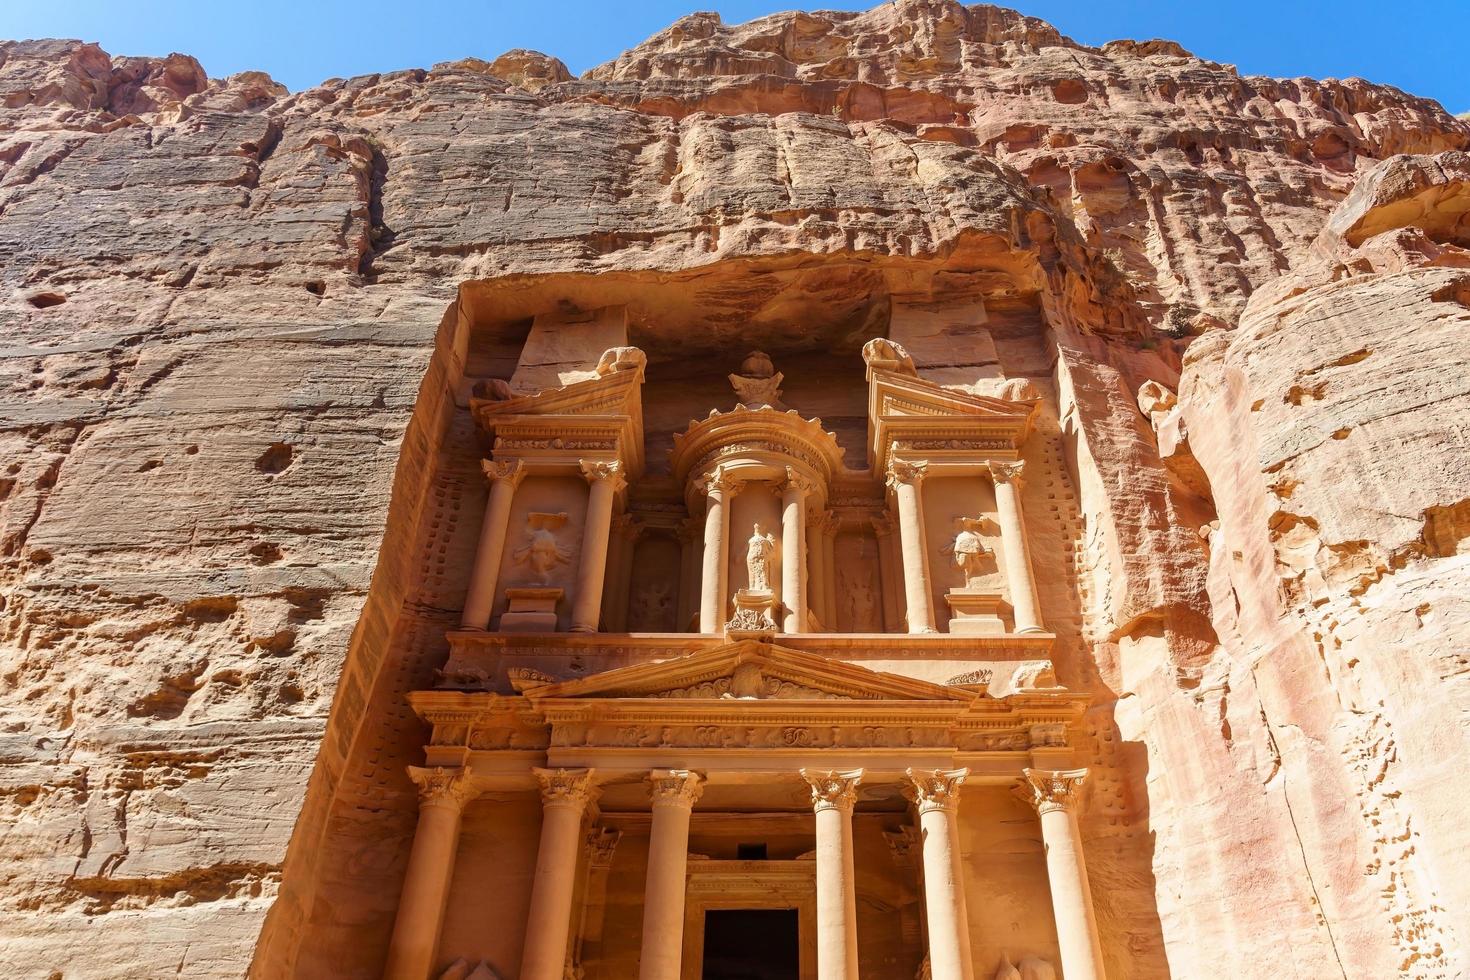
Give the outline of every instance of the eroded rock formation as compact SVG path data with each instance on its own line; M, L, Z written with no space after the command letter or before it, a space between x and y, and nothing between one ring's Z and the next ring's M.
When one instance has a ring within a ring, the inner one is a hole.
M1109 977L1210 976L1225 962L1244 975L1439 977L1470 971L1470 840L1456 766L1467 747L1470 517L1465 330L1470 323L1469 126L1430 102L1369 82L1253 79L1160 41L1078 46L1044 23L995 7L903 0L860 14L782 14L734 27L697 13L581 79L535 51L329 83L292 95L258 72L210 81L192 58L115 58L78 41L0 42L0 399L0 747L1 959L23 976L378 976L414 821L414 791L404 773L424 735L402 692L431 685L463 599L470 532L453 529L484 498L465 409L469 383L508 382L530 317L553 310L627 306L632 336L731 373L755 346L811 369L875 336L902 336L921 376L991 395L1022 378L1041 401L1026 513L1059 679L1090 694L1092 802L1083 826ZM648 465L669 458L669 425L649 419ZM839 440L862 442L854 422L834 420Z

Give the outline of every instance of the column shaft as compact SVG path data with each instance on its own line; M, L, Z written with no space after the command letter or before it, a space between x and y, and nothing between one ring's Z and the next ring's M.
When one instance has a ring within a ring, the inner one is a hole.
M701 584L700 633L718 633L723 628L728 574L725 549L728 538L729 518L725 500L730 488L722 471L717 470L704 480L707 497Z
M911 634L936 632L933 624L932 603L920 499L920 484L924 470L924 464L909 464L896 462L890 463L889 484L894 489L899 519L901 549L908 629Z
M614 498L623 483L620 463L591 463L583 461L581 470L589 483L589 491L570 630L574 632L598 632L604 581L606 573L609 538Z
M1101 947L1081 843L1077 817L1079 792L1086 777L1086 770L1050 771L1026 769L1025 774L1033 805L1039 813L1063 971L1068 980L1105 980Z
M1003 551L1016 633L1032 633L1045 631L1040 618L1033 573L1019 495L1022 464L990 463Z
M435 964L443 918L455 861L463 806L472 794L468 779L461 770L411 768L410 776L420 788L419 817L394 926L384 973L385 980L427 980Z
M682 960L688 840L692 806L701 792L701 776L686 770L656 770L651 774L652 820L644 902L644 914L639 979L644 980L679 980Z
M816 825L817 925L817 980L857 980L859 973L859 953L856 917L852 817L856 796L855 792L863 771L818 771L803 769L801 773L811 787Z
M542 787L543 818L520 974L521 980L562 980L566 958L578 858L583 838L581 826L585 808L591 797L591 770L548 770L536 769L535 773Z
M957 812L960 785L968 774L968 770L922 771L910 769L908 774L914 785L922 844L922 861L932 980L974 980L968 918L964 890L964 876L959 846Z
M805 586L805 572L807 560L805 535L806 501L811 485L788 467L787 471L788 479L782 490L782 601L786 610L783 621L783 630L787 633L807 633L807 600Z
M519 460L482 462L482 468L491 482L490 493L481 527L475 559L460 625L465 629L484 630L488 628L494 605L497 581L507 535L509 517L516 487L523 474L523 465Z
M835 544L838 528L838 523L834 517L825 522L822 537L823 559L825 567L829 570L823 591L822 607L825 613L825 618L834 624L832 628L835 633L840 614L838 594L839 581L838 568L835 558Z

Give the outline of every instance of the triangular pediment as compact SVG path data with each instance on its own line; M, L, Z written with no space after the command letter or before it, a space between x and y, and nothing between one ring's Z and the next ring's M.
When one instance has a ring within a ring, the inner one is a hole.
M868 413L870 458L876 471L882 472L897 441L913 444L906 448L919 453L957 451L972 459L998 455L1001 459L1018 452L1030 431L1037 402L1030 400L1011 401L947 388L934 382L905 373L877 370L871 372Z
M557 699L800 700L922 701L967 702L977 697L972 692L887 673L777 645L753 640L740 641L681 657L617 668L584 678L524 687L522 694L533 700Z

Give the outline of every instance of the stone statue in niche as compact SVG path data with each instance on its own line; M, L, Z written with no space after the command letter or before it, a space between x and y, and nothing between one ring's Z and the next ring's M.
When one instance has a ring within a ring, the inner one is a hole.
M527 515L528 529L525 545L512 554L513 561L527 566L539 585L549 584L550 575L557 566L571 562L572 554L560 545L555 532L567 524L568 514L564 512L554 514L533 512Z
M771 561L775 551L775 538L769 533L763 533L761 525L756 523L748 543L746 559L748 575L748 588L752 591L771 591L770 576Z
M866 577L851 579L846 576L841 576L841 590L847 605L847 621L854 632L876 632L876 608L877 602L874 590Z
M742 362L738 374L730 374L728 378L742 406L750 409L768 407L783 411L787 410L780 400L781 393L780 386L785 376L776 370L769 356L760 351L754 351Z
M673 628L675 615L672 590L667 583L645 583L634 597L631 618L635 628L642 631L659 632L670 632Z
M988 525L985 519L962 517L955 518L957 533L953 543L944 549L944 553L952 555L954 563L963 575L966 589L975 589L979 587L983 578L994 568L994 553L985 544L980 532Z

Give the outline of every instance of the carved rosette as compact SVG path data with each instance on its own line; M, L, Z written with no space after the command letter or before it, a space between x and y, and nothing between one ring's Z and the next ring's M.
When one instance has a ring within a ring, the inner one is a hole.
M1086 768L1061 771L1028 769L1023 769L1024 782L1020 786L1021 797L1041 815L1057 810L1078 810L1080 803L1080 797L1088 772Z
M652 771L648 777L650 796L653 806L676 806L688 809L702 796L704 778L698 773L690 770L674 769L660 769Z
M440 806L461 810L465 804L478 796L479 792L467 770L462 768L425 767L409 766L408 775L418 788L420 808Z
M517 487L526 474L526 467L521 459L497 460L484 459L481 463L482 471L487 479L493 484L505 480L509 481L512 488Z
M604 461L580 460L579 465L582 476L590 484L595 484L601 481L610 481L612 490L616 493L628 485L623 473L623 464L618 461Z
M599 869L608 869L611 865L616 847L621 837L621 832L615 828L599 827L589 831L587 838L587 850L590 868Z
M1020 489L1023 481L1024 461L1009 462L995 461L989 461L988 466L994 483L999 484L1009 483Z
M738 481L733 479L726 467L722 465L716 467L708 474L697 479L694 484L701 492L713 497L722 497L735 489Z
M961 787L970 772L968 768L949 770L924 770L909 768L905 771L910 783L907 794L916 805L921 814L937 810L953 813L957 811Z
M856 803L856 789L864 772L863 768L845 771L804 769L799 772L810 786L814 811L836 809L851 812Z
M917 488L925 477L927 472L928 464L923 462L909 462L895 459L891 459L886 472L886 484L888 488L896 490L899 485L911 485Z
M544 808L565 807L584 808L593 798L596 791L592 781L593 769L552 769L534 768L533 772L539 784L542 801Z

